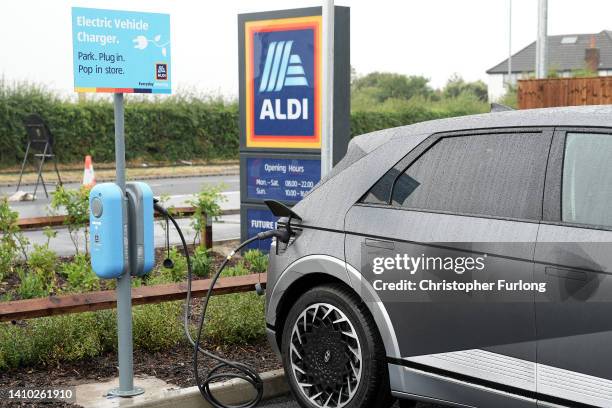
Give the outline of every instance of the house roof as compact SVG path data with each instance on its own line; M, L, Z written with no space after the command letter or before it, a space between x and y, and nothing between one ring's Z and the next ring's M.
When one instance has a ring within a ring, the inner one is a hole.
M600 64L599 69L612 69L612 31L604 30L599 33L593 34L576 34L548 36L547 51L547 64L549 68L559 71L568 71L585 68L585 50L591 46L592 39L594 39L596 48L600 48ZM512 56L512 72L517 73L534 72L535 68L536 42L535 41ZM487 74L504 74L508 72L507 59L487 70Z

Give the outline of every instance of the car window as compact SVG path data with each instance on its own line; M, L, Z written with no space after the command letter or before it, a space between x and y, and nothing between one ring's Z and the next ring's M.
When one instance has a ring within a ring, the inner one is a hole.
M612 135L579 133L568 133L566 142L563 169L562 204L562 219L567 222L612 227Z
M541 217L543 187L550 137L539 133L526 133L524 134L495 134L462 136L442 138L405 170L396 180L392 191L391 204L407 208L443 211L452 213L497 216L505 218L533 219L538 221Z

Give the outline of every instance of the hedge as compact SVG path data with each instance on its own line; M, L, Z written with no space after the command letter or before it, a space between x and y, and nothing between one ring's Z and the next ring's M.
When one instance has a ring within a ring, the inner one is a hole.
M170 161L199 158L203 160L232 158L236 157L238 149L238 110L236 104L180 98L154 99L146 101L128 96L125 110L126 156L128 160L136 159ZM27 140L22 122L29 113L39 113L48 123L55 137L55 149L60 162L80 162L86 154L91 154L99 162L114 161L114 131L112 102L103 100L74 103L56 98L50 93L31 88L9 89L0 87L0 165L14 165L22 160Z
M125 109L126 137L126 159L131 160L152 160L157 161L235 159L238 155L239 137L237 104L206 98L187 97L153 98L145 99L128 95ZM22 160L27 141L22 122L27 115L33 112L41 114L49 124L56 140L55 148L60 162L69 163L80 162L86 154L90 154L99 162L110 162L114 160L114 141L113 108L108 98L76 103L60 99L52 93L30 86L8 86L0 80L0 166L13 166ZM457 103L442 106L415 105L400 112L375 111L369 112L353 112L351 119L351 134L357 135L381 129L414 123L437 118L474 113L473 106Z

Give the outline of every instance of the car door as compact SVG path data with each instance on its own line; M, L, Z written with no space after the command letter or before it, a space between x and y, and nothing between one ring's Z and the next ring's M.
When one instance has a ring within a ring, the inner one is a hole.
M404 278L420 283L424 281L442 284L446 281L496 283L499 279L511 282L533 283L533 256L542 208L544 181L552 131L537 129L513 129L470 133L454 133L432 136L392 168L348 213L345 222L347 263L359 268L367 284L374 285L379 279L395 281ZM534 308L534 292L476 291L471 292L434 290L400 291L388 293L377 292L387 311L395 332L401 356L392 360L394 364L490 387L516 391L531 396L535 389L536 338ZM415 268L414 273L394 270L392 275L372 273L375 258L389 259L404 254L425 260L484 258L485 268L459 271L433 268ZM431 388L428 396L482 406L488 405L455 384L449 388L439 385ZM423 394L423 383L413 378L409 381L394 381L392 377L392 387L402 387L407 393Z
M536 268L536 279L547 284L547 292L537 295L536 302L538 368L537 372L538 390L544 407L549 402L572 406L589 406L612 407L612 131L592 129L560 129L555 132L547 176L544 215L544 220L539 232L535 254Z

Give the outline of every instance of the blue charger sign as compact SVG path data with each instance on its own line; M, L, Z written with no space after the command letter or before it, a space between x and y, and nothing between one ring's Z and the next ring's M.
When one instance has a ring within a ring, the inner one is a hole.
M169 14L147 13L96 9L73 7L72 18L74 81L75 91L80 92L147 93L171 93L171 75L170 19Z
M281 201L296 202L302 199L320 180L321 169L320 160L316 159L280 159L263 157L265 158L247 158L246 162L247 168L247 198L259 200L272 199Z
M301 148L320 149L321 137L321 93L320 16L254 21L245 23L246 81L246 147Z

